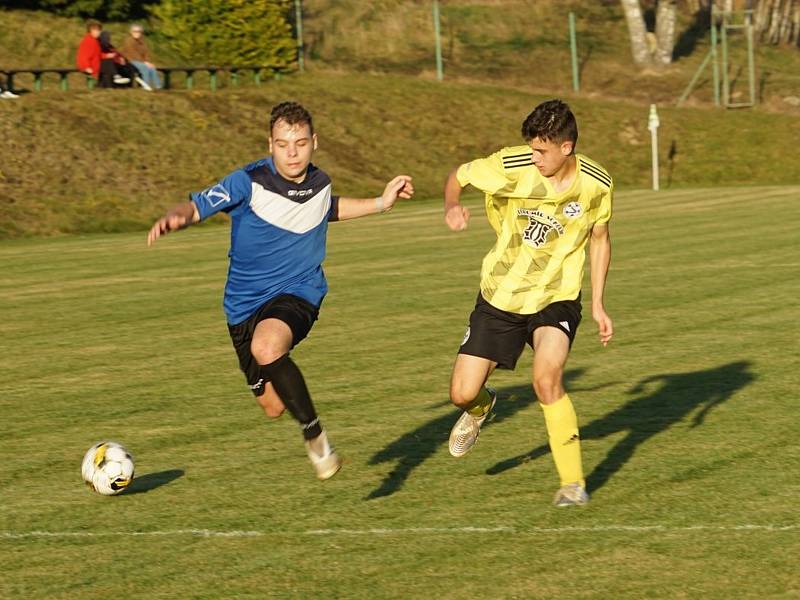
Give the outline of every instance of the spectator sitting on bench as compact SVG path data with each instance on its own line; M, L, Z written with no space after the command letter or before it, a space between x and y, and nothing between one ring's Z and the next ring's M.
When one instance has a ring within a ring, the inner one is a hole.
M115 85L129 85L132 79L135 74L125 58L118 52L111 42L110 32L106 31L101 31L99 38L99 42L101 49L100 87L109 88Z
M130 61L140 74L144 81L139 83L146 89L150 88L159 89L162 87L162 83L154 64L151 61L151 56L149 48L144 39L144 31L142 26L138 24L134 24L130 26L130 31L123 44L122 49L123 55Z
M102 24L96 20L91 19L86 22L87 32L81 41L78 48L76 61L78 69L94 79L98 79L100 75L101 61L101 50L100 43L98 39L102 31Z
M0 98L7 99L18 98L19 96L13 92L9 86L7 81L0 80Z

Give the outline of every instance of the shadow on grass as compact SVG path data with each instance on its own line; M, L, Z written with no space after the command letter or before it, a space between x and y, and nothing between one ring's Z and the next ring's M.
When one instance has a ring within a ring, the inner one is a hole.
M172 469L134 477L129 488L122 493L125 495L130 495L134 494L145 493L162 486L168 484L184 475L185 471L181 469Z
M379 486L364 498L370 500L391 495L401 488L413 470L435 453L440 446L447 444L450 429L460 414L460 410L455 410L436 418L404 434L375 454L369 461L370 465L396 461L396 466L383 480ZM498 399L494 416L484 424L484 428L501 422L513 416L519 411L534 402L531 385L522 385L498 390ZM586 370L582 368L565 371L564 378L567 385L581 376ZM449 405L448 401L436 404L433 408Z
M708 413L716 406L729 399L734 393L752 383L756 377L750 370L752 364L748 361L738 361L711 369L682 373L656 375L643 379L627 392L638 396L612 412L580 428L581 440L598 439L621 432L627 432L626 436L612 447L599 465L587 476L587 487L590 492L601 488L632 456L639 445L685 418L693 411L700 409L692 418L692 427L702 425ZM487 470L490 475L498 474L550 453L548 445L543 444L526 453L500 462ZM657 388L648 393L644 391L653 384L657 384Z

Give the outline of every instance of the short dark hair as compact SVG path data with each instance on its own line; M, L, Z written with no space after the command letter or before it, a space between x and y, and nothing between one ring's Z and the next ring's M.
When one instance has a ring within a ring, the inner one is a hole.
M284 121L289 125L304 124L308 124L312 136L314 132L313 123L311 115L303 106L296 102L283 102L274 106L271 111L270 126L270 134L271 136L275 124L280 120Z
M102 23L99 21L94 19L90 19L86 21L86 28L87 32L91 30L92 29L102 29Z
M578 130L576 120L568 105L559 99L553 99L539 104L525 119L521 129L523 137L527 143L536 138L546 141L560 144L566 141L571 141L575 145L578 138Z

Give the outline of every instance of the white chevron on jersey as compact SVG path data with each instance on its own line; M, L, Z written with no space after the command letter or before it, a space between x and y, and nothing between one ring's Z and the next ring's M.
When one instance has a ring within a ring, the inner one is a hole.
M329 184L308 200L301 203L288 199L277 193L267 190L256 182L252 182L252 192L250 205L254 213L263 220L279 228L298 234L306 233L327 219L331 204L331 185Z

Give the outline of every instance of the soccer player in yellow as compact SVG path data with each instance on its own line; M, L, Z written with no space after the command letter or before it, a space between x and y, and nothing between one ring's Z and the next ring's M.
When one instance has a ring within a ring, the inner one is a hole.
M574 407L563 386L562 374L581 316L581 287L586 245L589 240L592 315L599 327L600 343L607 345L613 334L613 324L603 305L603 296L610 259L609 223L613 193L613 180L599 164L574 151L578 135L576 119L566 103L552 99L537 106L521 126L526 145L505 148L489 156L466 163L451 172L445 185L445 222L454 232L466 229L471 214L460 202L461 189L469 184L484 192L487 217L498 239L483 261L479 294L451 375L450 400L464 411L450 432L449 447L451 455L461 457L472 448L496 401L496 393L485 385L494 368L514 369L526 342L534 349L532 384L544 413L551 451L562 484L554 499L555 506L583 505L589 501L582 469L579 432Z

